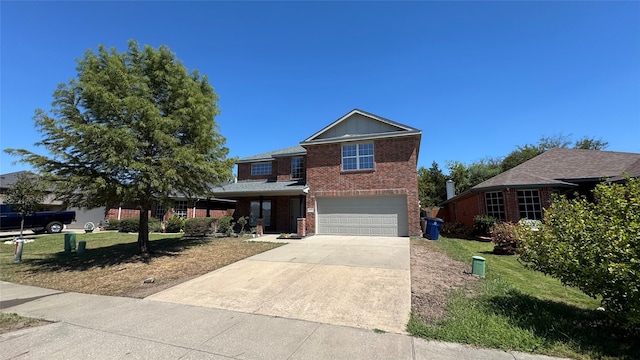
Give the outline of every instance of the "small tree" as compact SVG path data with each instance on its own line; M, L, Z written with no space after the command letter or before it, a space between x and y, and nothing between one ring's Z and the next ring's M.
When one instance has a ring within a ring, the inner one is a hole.
M594 190L595 203L589 202L584 198L569 200L564 197L555 197L544 217L544 225L537 231L528 231L523 237L523 247L520 259L529 267L559 279L563 284L577 287L590 296L595 297L601 296L603 306L610 312L619 316L632 324L640 324L640 179L629 179L623 184L600 183Z
M29 173L21 173L17 175L17 179L15 183L8 187L5 200L7 203L12 205L13 210L21 214L20 239L23 235L24 223L25 217L34 212L35 210L45 198L46 194L42 181L36 177L36 175Z

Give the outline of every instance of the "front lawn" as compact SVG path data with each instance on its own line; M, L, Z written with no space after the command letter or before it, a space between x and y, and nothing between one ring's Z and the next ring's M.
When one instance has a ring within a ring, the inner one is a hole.
M482 255L486 260L486 279L471 288L455 291L447 303L447 316L435 323L427 323L413 314L407 330L415 335L432 339L470 344L483 347L530 352L587 359L594 358L619 359L636 358L640 351L640 336L636 333L619 328L608 321L605 313L595 310L599 305L598 300L590 298L577 289L562 286L558 281L541 273L526 269L518 262L515 256L492 255L493 244L441 237L439 241L420 241L420 245L445 253L455 259L471 264L471 256Z
M260 242L250 242L240 238L206 239L182 239L179 234L150 234L150 246L152 253L145 256L137 255L137 234L126 234L114 232L102 232L87 234L77 234L76 242L86 241L86 252L82 254L64 252L64 234L37 237L35 242L25 244L21 263L13 263L13 245L0 244L0 280L16 283L66 291L115 296L143 297L250 256L277 247L283 244Z

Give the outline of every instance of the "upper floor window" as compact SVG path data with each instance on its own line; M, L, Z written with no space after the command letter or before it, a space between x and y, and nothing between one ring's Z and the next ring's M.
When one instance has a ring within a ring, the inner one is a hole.
M272 163L270 162L266 162L262 163L255 163L251 165L251 174L252 176L257 175L268 175L272 174Z
M291 175L292 179L296 179L303 178L304 176L304 158L302 157L296 157L292 158L292 168Z
M542 220L542 210L539 192L536 188L532 190L518 190L517 193L520 218L524 218L532 220Z
M374 150L373 143L361 143L357 144L346 144L342 146L342 171L353 170L361 170L374 169Z

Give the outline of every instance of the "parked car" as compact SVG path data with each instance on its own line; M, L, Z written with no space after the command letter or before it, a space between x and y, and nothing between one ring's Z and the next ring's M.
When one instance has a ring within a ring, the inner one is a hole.
M77 219L75 211L37 211L25 216L24 221L24 229L30 229L36 233L59 233L63 230L64 226L70 224ZM21 217L20 213L14 211L10 205L0 205L0 230L19 230L21 226Z

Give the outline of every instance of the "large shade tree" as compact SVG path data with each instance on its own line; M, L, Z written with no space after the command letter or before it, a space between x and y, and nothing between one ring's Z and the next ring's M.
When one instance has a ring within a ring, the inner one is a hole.
M202 76L196 71L189 72L166 45L156 49L149 46L140 47L133 39L128 45L128 51L122 52L100 45L96 51L88 50L78 62L76 78L58 86L54 93L51 111L36 110L34 118L36 127L43 135L43 140L35 144L46 147L50 155L42 155L22 149L8 149L9 153L16 155L37 169L56 185L56 195L67 203L82 207L113 206L125 203L137 204L140 210L139 250L143 253L149 252L148 213L153 201L164 201L173 194L179 193L191 196L206 194L210 185L229 180L234 159L229 159L224 137L220 135L218 126L214 119L219 112L216 95L206 76Z

